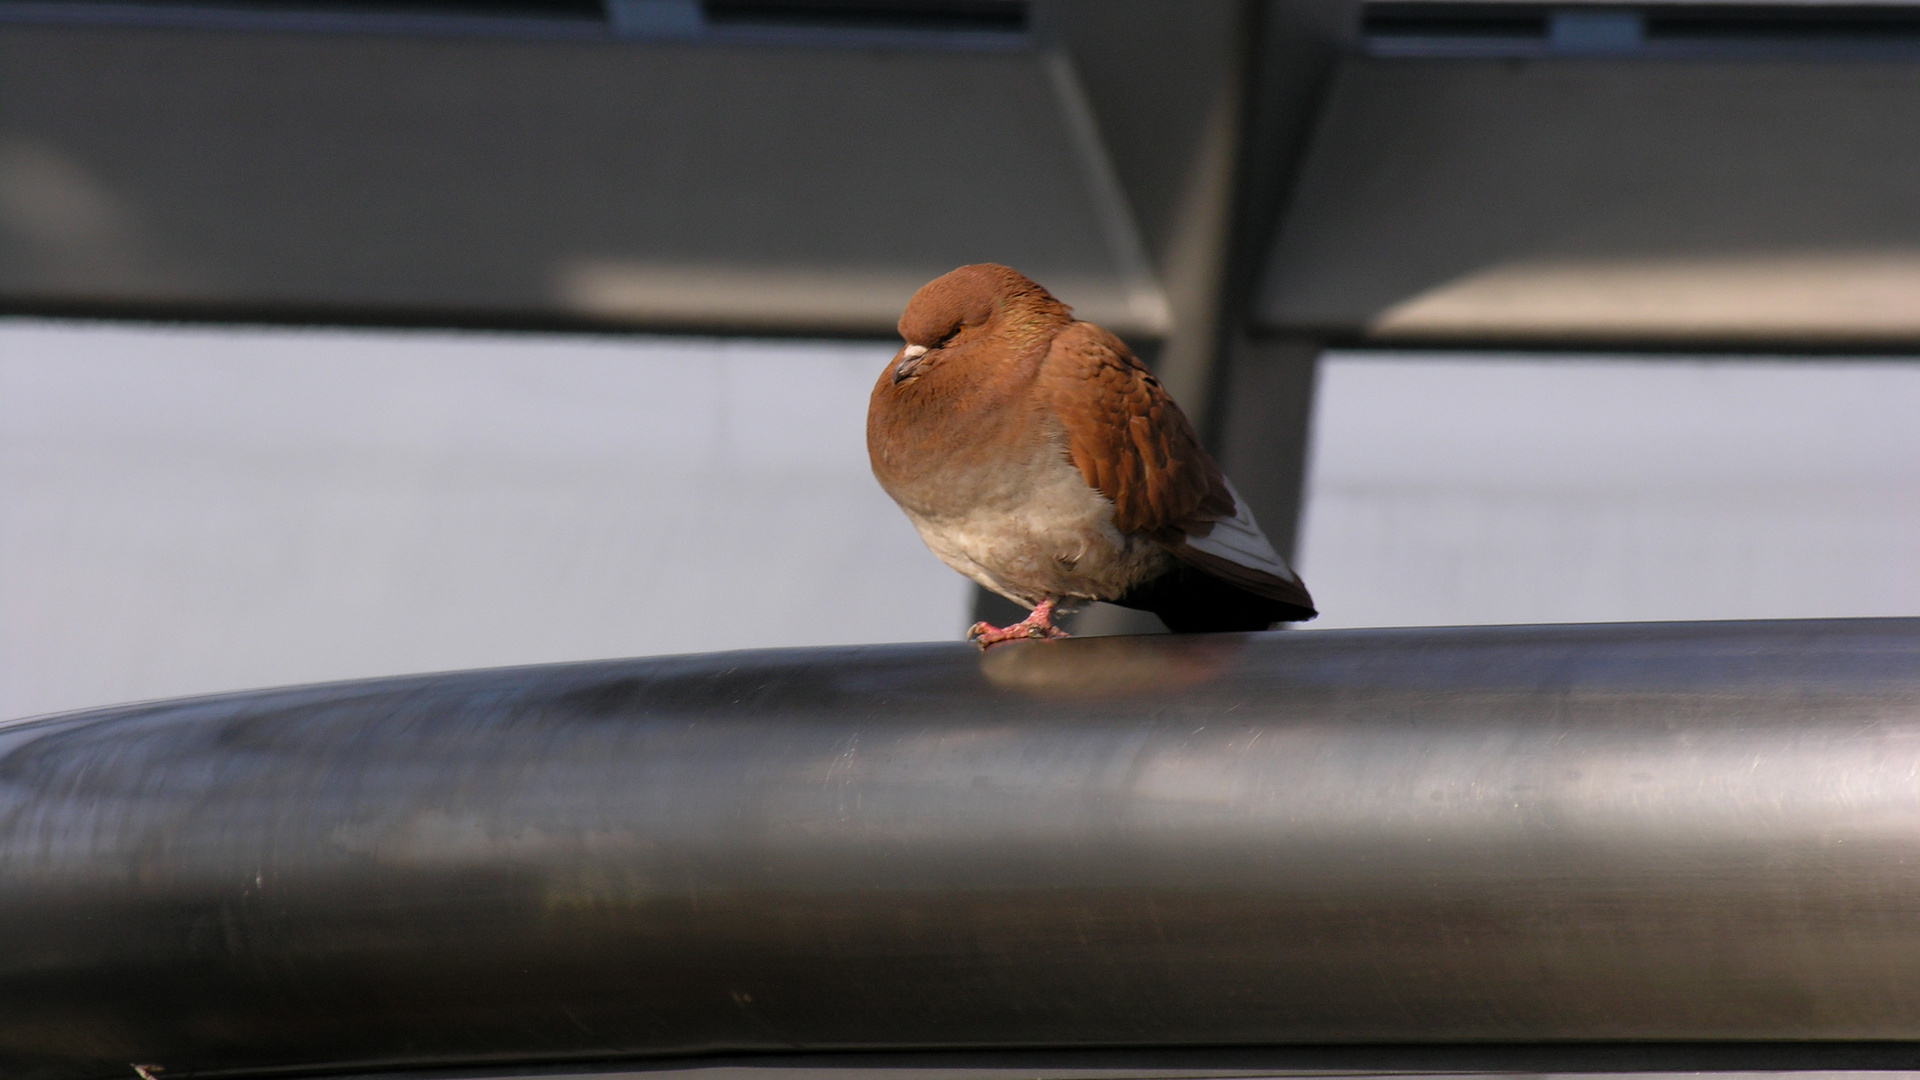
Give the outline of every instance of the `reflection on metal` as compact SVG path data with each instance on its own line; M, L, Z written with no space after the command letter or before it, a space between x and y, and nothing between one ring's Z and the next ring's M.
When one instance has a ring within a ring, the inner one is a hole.
M800 325L817 332L876 334L896 323L907 301L927 279L921 270L823 272L803 266L736 266L589 258L560 266L553 289L558 306L568 312L593 319L637 325L690 323L778 333ZM1170 328L1167 299L1155 284L1101 276L1054 275L1045 285L1082 317L1124 334L1158 336Z
M1712 258L1656 257L1520 262L1470 274L1390 307L1369 325L1369 336L1385 340L1407 337L1438 340L1453 337L1476 339L1568 337L1594 339L1701 339L1727 341L1920 341L1920 248L1913 251L1757 254Z
M1307 1043L1920 1040L1920 620L1323 632L1021 644L982 656L959 644L690 656L427 676L134 706L0 726L0 1066L51 1076L124 1075L129 1061L178 1073L267 1067L523 1061L721 1052L1110 1047L1270 1048Z

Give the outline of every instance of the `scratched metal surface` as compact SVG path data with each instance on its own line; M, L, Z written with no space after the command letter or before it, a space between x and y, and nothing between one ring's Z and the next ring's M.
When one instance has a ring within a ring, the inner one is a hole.
M0 1066L15 1076L125 1076L136 1062L180 1073L871 1048L1213 1047L1340 1043L1920 1040L1920 619L1356 631L1035 643L979 654L959 644L715 654L411 677L124 707L0 726Z

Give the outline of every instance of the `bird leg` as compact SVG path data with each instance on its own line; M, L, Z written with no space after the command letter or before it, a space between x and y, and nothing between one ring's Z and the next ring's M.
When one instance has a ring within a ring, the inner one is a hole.
M1066 638L1070 636L1066 631L1052 625L1051 617L1056 605L1055 600L1049 598L1043 600L1033 608L1031 613L1024 621L1002 628L996 628L985 622L976 623L967 633L967 639L977 645L984 651L994 645L1014 640L1035 639Z

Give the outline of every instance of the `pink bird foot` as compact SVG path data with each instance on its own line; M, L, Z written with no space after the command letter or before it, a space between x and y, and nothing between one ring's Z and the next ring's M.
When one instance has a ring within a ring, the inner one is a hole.
M1018 623L1002 628L996 628L984 622L977 623L967 632L967 639L985 651L994 645L1015 640L1067 638L1071 636L1065 631L1052 625L1050 620L1056 603L1049 598L1035 606L1028 618Z

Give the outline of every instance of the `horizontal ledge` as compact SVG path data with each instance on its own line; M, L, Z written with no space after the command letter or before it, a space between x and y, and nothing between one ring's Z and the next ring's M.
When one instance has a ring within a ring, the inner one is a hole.
M1112 1048L808 1052L544 1062L460 1070L465 1080L494 1080L573 1077L596 1080L1081 1080L1265 1080L1298 1075L1441 1074L1452 1080L1480 1074L1575 1074L1582 1080L1648 1080L1648 1072L1738 1073L1738 1080L1806 1080L1806 1071L1902 1070L1883 1080L1902 1080L1920 1065L1920 1046L1897 1042L1777 1042L1523 1043Z
M898 341L896 323L908 298L935 273L848 278L828 270L815 274L696 273L664 267L636 269L613 265L588 268L565 285L561 302L549 306L453 305L155 296L106 296L0 293L0 316L13 315L146 321L362 327L698 334L718 336L869 338ZM1053 291L1074 306L1077 315L1133 340L1153 340L1167 333L1171 323L1166 300L1156 285L1126 285L1099 279L1067 279L1051 274Z
M1350 324L1261 324L1250 331L1255 340L1307 341L1322 349L1382 349L1416 351L1594 354L1611 353L1686 356L1718 355L1730 357L1775 356L1830 356L1904 358L1920 357L1920 333L1910 337L1852 337L1706 336L1546 333L1372 333Z
M1299 325L1324 320L1375 341L1409 340L1715 342L1832 348L1866 343L1911 346L1920 338L1920 262L1907 252L1889 255L1816 255L1705 259L1521 261L1465 275L1367 313L1289 311L1284 305L1262 320L1269 325Z
M484 4L469 10L381 10L375 6L247 4L212 0L206 3L155 3L138 0L0 0L0 25L127 28L226 32L446 38L500 38L550 42L652 45L670 43L699 47L786 46L937 51L1013 52L1033 49L1033 35L1022 26L983 25L977 20L940 25L848 24L825 20L778 21L745 17L695 18L686 26L614 25L600 4L502 7L490 12ZM685 7L696 14L700 5L689 3Z
M898 341L894 324L874 319L847 322L642 318L549 309L443 306L355 305L351 304L108 299L0 295L0 316L142 322L395 329L426 329L765 337L866 338Z

